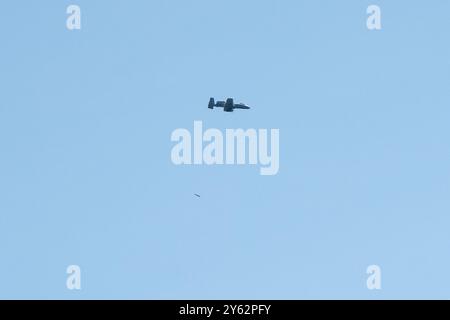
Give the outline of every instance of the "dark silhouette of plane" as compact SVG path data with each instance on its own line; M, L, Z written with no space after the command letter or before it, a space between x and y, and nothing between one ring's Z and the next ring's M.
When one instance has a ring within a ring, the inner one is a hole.
M212 109L215 107L219 107L223 108L225 112L233 112L235 108L236 109L250 109L250 107L245 104L241 103L234 103L234 102L233 98L229 98L225 101L219 101L215 102L214 98L211 97L209 101L208 108Z

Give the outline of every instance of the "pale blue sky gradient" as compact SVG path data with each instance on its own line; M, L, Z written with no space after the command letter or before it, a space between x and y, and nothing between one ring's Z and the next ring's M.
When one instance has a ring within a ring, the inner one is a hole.
M127 1L17 1L3 1L0 11L0 298L86 299L97 298L181 299L450 298L450 21L449 1L359 1L175 0ZM280 128L280 170L277 176L260 176L256 166L174 166L170 159L172 129L192 128L194 120L202 120L205 128ZM233 97L254 107L230 114L206 108L209 97ZM80 4L82 11L82 31L67 31L65 9L70 4ZM366 7L372 3L382 6L382 31L366 30ZM382 267L382 291L367 290L365 268L373 263ZM76 264L82 268L82 291L66 290L66 266Z

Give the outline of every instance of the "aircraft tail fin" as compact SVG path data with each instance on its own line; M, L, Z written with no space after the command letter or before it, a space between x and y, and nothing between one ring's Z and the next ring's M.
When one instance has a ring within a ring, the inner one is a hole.
M213 97L211 97L209 101L208 108L213 109L215 105L215 101Z

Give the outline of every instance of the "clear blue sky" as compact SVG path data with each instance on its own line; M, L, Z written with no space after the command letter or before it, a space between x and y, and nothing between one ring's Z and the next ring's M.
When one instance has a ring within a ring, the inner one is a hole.
M450 3L446 1L269 1L265 0L139 1L20 1L3 1L0 14L0 298L83 298L202 299L403 298L450 298L450 92ZM174 166L170 159L170 133L177 128L192 128L194 120L201 120L207 128L280 128L280 170L277 176L261 176L256 166ZM252 110L229 114L205 108L210 96L220 98L233 97L252 106ZM82 31L67 31L65 10L69 4L79 4L82 11ZM382 31L366 30L366 7L372 3L382 7ZM82 268L82 291L66 290L66 266L75 264ZM369 291L366 287L366 268L375 263L382 269L382 291Z

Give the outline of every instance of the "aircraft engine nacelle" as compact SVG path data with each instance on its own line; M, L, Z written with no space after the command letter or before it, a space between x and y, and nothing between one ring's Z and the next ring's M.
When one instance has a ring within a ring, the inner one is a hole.
M228 98L225 103L224 107L224 111L227 112L233 112L234 102L232 98Z

